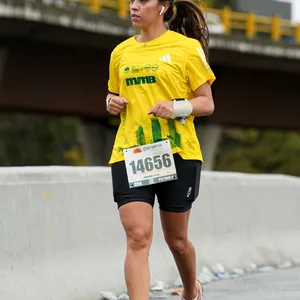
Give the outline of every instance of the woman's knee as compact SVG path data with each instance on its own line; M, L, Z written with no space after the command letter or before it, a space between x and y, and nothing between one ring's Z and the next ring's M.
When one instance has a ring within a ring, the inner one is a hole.
M153 208L148 204L140 202L131 202L121 207L120 212L121 219L124 229L126 233L127 241L127 246L130 250L137 251L144 249L150 248L152 237Z
M144 228L137 225L131 228L126 230L127 242L129 249L133 251L138 251L146 249L147 251L150 247L150 246L152 238L152 232L151 228Z
M168 245L168 246L172 252L173 253L179 255L184 255L187 245L188 241L187 236L183 235L177 235L175 236L165 236L165 240Z

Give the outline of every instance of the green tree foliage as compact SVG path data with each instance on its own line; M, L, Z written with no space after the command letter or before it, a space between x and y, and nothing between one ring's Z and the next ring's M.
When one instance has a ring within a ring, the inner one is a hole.
M219 150L216 165L216 169L222 171L230 171L256 173L279 173L300 176L300 166L299 162L300 152L300 132L292 132L272 130L244 129L229 129L224 132L222 141Z
M58 117L54 117L42 115L8 114L2 114L0 117L0 166L25 166L54 165L86 165L82 151L78 135L79 120L75 118ZM217 157L216 166L216 170L221 171L228 171L254 173L279 173L300 176L300 164L298 163L300 155L300 132L294 132L271 130L229 128L224 131Z
M2 114L0 117L0 166L51 165L73 165L84 164L81 154L81 151L77 136L77 130L78 120L71 118L62 118L38 115L18 114Z

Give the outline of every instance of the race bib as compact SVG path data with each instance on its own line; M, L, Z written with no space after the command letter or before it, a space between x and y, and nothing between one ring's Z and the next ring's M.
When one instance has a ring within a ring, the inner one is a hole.
M156 143L139 146L123 150L129 185L130 188L134 188L178 179L177 178L177 174L173 156L169 140L164 140Z

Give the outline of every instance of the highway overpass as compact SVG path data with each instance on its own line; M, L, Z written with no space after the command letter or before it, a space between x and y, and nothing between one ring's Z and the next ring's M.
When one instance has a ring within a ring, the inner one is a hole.
M105 111L105 97L107 92L108 66L110 53L114 46L134 33L128 19L108 10L98 14L74 6L58 7L51 5L45 5L43 1L8 1L0 0L0 109L4 111L33 112L78 116L83 120L81 131L90 164L106 164L116 130L115 123ZM222 125L250 126L289 129L300 129L300 98L299 94L300 70L300 46L298 38L298 26L295 30L295 41L275 34L270 35L274 39L250 35L254 32L248 30L246 35L236 31L222 35L211 35L210 52L210 63L217 77L213 90L216 107L215 113L212 117L196 121L200 141L203 146L207 169L211 167Z

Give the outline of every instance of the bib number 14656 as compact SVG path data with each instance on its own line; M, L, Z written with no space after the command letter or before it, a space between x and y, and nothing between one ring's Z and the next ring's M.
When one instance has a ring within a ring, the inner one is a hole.
M130 188L138 187L177 179L177 175L174 161L172 152L169 141L167 140L159 142L142 146L126 149L124 151L125 162L129 185Z
M156 155L152 157L141 158L136 161L134 160L129 163L132 169L132 174L137 174L137 172L143 172L147 171L149 172L155 170L153 169L160 170L163 168L169 168L172 164L172 162L168 153L166 153L161 156L160 155Z

